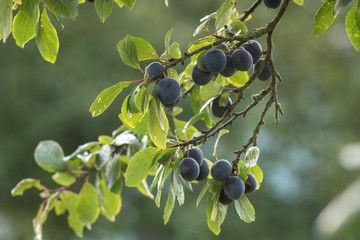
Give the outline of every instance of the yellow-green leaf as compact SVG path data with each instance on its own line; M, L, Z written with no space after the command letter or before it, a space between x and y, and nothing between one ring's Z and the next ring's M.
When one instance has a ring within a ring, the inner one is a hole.
M168 120L165 113L161 107L159 101L158 101L154 99L151 104L150 107L149 111L148 128L148 133L151 139L156 146L162 149L166 149L167 135L169 129L169 125Z
M357 52L358 51L360 50L360 20L359 7L356 5L351 9L347 15L345 23L348 36L352 43Z
M100 212L99 202L96 189L93 185L89 183L85 183L79 195L79 199L78 199L76 207L77 213L79 215L79 219L85 224L84 225L90 228L92 223L94 223L98 217Z
M333 10L335 5L335 1L331 0L327 0L316 13L313 23L313 32L315 36L318 36L328 29L331 24L332 24L336 17L336 16L333 15Z
M104 23L106 19L110 16L113 9L113 0L95 0L95 9L101 21L102 22Z
M13 3L12 0L0 0L0 39L2 38L4 43L5 43L7 38L10 34L12 29L13 14L12 7Z
M114 222L115 220L115 216L120 212L122 203L121 200L120 194L116 194L112 192L107 189L105 179L102 179L100 182L101 187L102 197L100 200L101 213L110 221Z
M35 11L37 12L37 16L33 19L29 17L21 10L20 10L16 16L15 16L13 24L13 28L12 32L13 36L16 41L16 44L22 48L24 48L25 44L30 40L35 37L36 33L36 28L37 20L39 16L39 10Z
M56 30L49 20L47 13L46 8L44 8L41 15L37 30L36 40L37 46L43 58L47 61L52 62L50 63L55 63L58 52L59 46L59 41Z
M230 77L226 78L229 83L236 87L240 87L242 86L248 81L249 77L249 76L247 72L240 71L236 71L235 74Z
M39 180L28 178L20 181L11 191L12 196L18 196L23 195L23 192L28 189L34 187L40 190L42 189L42 187Z

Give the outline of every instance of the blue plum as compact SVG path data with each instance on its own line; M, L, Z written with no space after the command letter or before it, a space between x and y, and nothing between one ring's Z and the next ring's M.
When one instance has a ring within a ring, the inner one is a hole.
M233 65L231 61L231 57L227 55L226 57L227 59L227 63L225 68L220 74L225 77L229 77L233 75L237 70L234 65Z
M147 67L147 72L149 76L150 77L154 76L160 73L161 71L164 67L161 63L157 62L154 62L150 64Z
M232 167L230 163L226 160L223 159L216 161L213 165L211 169L211 174L214 179L218 181L223 181L227 180L230 176L232 171Z
M222 190L219 197L219 202L224 205L228 205L234 202L232 201L234 200L229 199L226 195L224 191L225 190Z
M269 65L265 65L265 66L262 70L260 74L258 75L258 79L262 81L265 81L271 78L272 77L271 70ZM254 66L254 71L257 71L259 68L260 64L264 61L265 61L264 59L260 59L260 61L256 64Z
M189 157L185 157L185 158L181 160L179 167L180 174L185 180L190 181L197 180L195 179L199 176L200 170L200 168L198 164L194 159Z
M219 100L220 102L220 97L219 97L215 99L214 99L210 106L210 109L213 116L220 118L224 115L227 110L231 108L232 104L232 102L230 98L226 106L225 107L221 106L220 105Z
M238 199L244 194L245 190L245 186L244 182L240 177L236 176L232 176L227 180L226 181L224 185L224 191L226 195L229 199L234 200Z
M181 98L181 94L178 99L173 103L170 104L162 103L162 105L168 108L172 108L176 106L180 103Z
M231 56L231 60L232 64L237 68L235 69L242 71L246 71L252 67L253 61L251 54L242 47L239 47L238 49L233 52Z
M256 41L254 40L252 40L242 45L243 48L250 53L253 59L253 64L255 64L260 60L262 53L262 48L260 44Z
M226 65L226 56L224 52L222 50L218 49L211 49L205 53L203 60L203 63L206 69L207 70L212 73L219 73L223 71L225 69Z
M257 188L257 181L254 175L253 174L249 174L247 180L245 182L245 193L247 193L254 192Z
M263 0L264 5L269 8L274 9L278 8L281 4L283 0Z
M181 91L179 83L174 79L170 78L164 78L166 79L161 79L157 84L156 89L156 93L158 97L163 105L165 104L167 105L172 104L178 100L181 95Z
M208 163L205 159L200 167L200 173L198 177L196 179L197 181L201 181L207 179L208 175L209 175L210 169L209 163Z
M195 64L192 70L192 78L194 83L198 85L205 85L210 82L213 76L214 75L210 72L205 72L199 69L197 64Z
M204 159L204 155L201 149L197 147L193 146L195 147L188 148L184 153L184 157L190 157L196 160L200 167L203 163Z

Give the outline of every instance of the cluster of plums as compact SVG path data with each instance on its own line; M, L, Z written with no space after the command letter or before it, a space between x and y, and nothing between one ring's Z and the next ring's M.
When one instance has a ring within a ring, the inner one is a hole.
M156 93L159 99L163 106L170 108L174 107L179 104L179 103L181 99L181 89L179 84L175 79L171 78L162 78L157 84L156 89ZM147 68L147 72L149 77L152 77L161 73L161 72L164 67L165 66L158 62L154 62L150 64L149 64Z
M240 177L236 176L231 176L232 171L232 167L230 163L226 160L221 159L215 162L211 169L211 175L214 180L219 181L225 181L224 185L219 197L219 202L222 204L227 205L231 203L235 200L240 198L244 193L249 193L255 191L257 187L257 181L253 174L249 174L247 180L244 182ZM195 147L192 147L187 149L184 153L184 157L181 161L179 165L180 174L184 180L191 181L195 180L199 181L207 179L210 171L209 163L204 158L203 152L199 148Z
M251 40L235 50L230 55L228 46L223 43L218 46L221 48L211 49L205 53L202 60L203 66L201 70L197 64L195 64L192 70L192 78L195 84L200 85L205 85L209 83L215 74L215 76L219 74L225 77L231 77L237 71L246 71L250 69L253 64L256 72L260 65L265 60L261 58L262 54L262 47L257 41ZM222 117L227 110L231 108L232 103L231 99L228 99L228 103L224 106L220 106L220 97L217 97L211 104L210 108L213 115L218 118ZM258 76L259 80L265 81L271 78L271 70L268 64L266 65Z

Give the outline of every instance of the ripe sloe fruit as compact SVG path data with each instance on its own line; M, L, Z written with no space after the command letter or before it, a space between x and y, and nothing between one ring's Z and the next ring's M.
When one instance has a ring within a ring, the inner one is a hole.
M245 193L247 193L254 192L257 188L257 181L254 175L253 174L249 174L247 180L245 182Z
M232 176L227 180L226 181L224 185L224 191L226 195L229 199L235 200L238 199L244 194L245 190L245 186L244 182L240 177L236 176Z
M163 105L166 104L168 105L173 103L177 101L181 94L180 90L181 91L179 83L174 79L170 78L164 78L166 79L161 79L158 83L156 87L156 93L160 100Z
M222 44L217 45L222 48L227 52L229 50L228 46L224 43L220 43Z
M195 64L192 70L192 78L194 83L198 85L205 85L210 82L213 76L214 75L210 72L205 72L199 69L197 65L198 64Z
M185 158L181 160L179 167L180 174L184 179L188 181L192 181L196 179L199 176L200 170L198 163L192 158L188 157L185 157Z
M226 195L224 191L225 190L222 190L219 197L219 202L224 205L228 205L234 202L232 201L234 200L229 199Z
M262 53L262 48L260 44L256 41L254 40L252 40L242 45L243 48L250 53L253 59L253 64L255 64L260 60Z
M253 60L251 54L242 47L239 47L238 49L233 52L231 56L231 60L232 64L236 67L237 70L243 71L247 71L252 66Z
M202 150L200 148L193 146L195 147L188 148L184 153L184 157L190 157L197 161L200 167L203 163L204 161L204 156Z
M262 70L260 74L258 75L258 79L262 81L265 81L271 78L272 77L271 70L269 65L266 65ZM260 65L264 60L265 59L260 59L260 61L256 64L254 66L254 70L257 71L257 68L258 70Z
M227 59L227 63L225 68L220 74L225 77L229 77L233 75L237 70L233 64L231 62L231 57L227 55L226 57Z
M214 99L210 106L210 108L212 115L216 117L221 118L227 110L231 108L232 102L230 98L229 97L229 101L225 107L221 106L220 105L219 100L220 102L220 97L219 97L215 99Z
M226 56L224 52L219 49L211 49L205 53L203 60L203 63L206 69L210 72L215 73L219 73L223 71L225 69L226 65Z
M150 77L154 76L160 73L161 71L164 67L161 63L157 62L154 62L150 64L147 67L147 72L149 76Z
M219 160L214 163L211 169L211 174L214 179L218 181L223 181L227 180L230 176L231 175L232 167L230 163L226 160L222 159L223 160Z
M178 105L181 99L181 96L179 96L179 97L174 103L168 104L162 103L163 105L164 106L168 108L172 108Z
M196 179L197 181L201 181L207 179L208 175L209 175L210 169L209 163L208 163L205 159L200 167L200 171L199 175Z
M264 5L269 8L275 9L279 7L281 5L282 1L283 0L263 0Z

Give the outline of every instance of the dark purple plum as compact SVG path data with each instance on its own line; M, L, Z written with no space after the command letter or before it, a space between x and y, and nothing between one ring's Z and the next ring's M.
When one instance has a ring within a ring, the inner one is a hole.
M211 174L213 178L214 179L218 181L223 181L227 180L230 176L232 171L232 167L230 163L226 160L222 159L223 160L219 160L214 163L211 169Z
M240 47L232 53L231 58L232 65L235 66L237 70L244 71L246 71L252 67L253 61L251 54L242 47Z
M198 85L205 85L210 82L213 76L214 75L210 72L205 72L199 69L197 65L198 64L195 64L192 70L192 78L194 83Z
M283 0L263 0L264 5L269 8L274 9L278 8L281 5L282 1Z
M254 175L253 174L249 174L247 180L245 182L245 193L247 193L254 192L257 188L257 181Z
M198 164L194 159L189 157L185 157L185 158L181 160L179 167L180 174L185 180L190 181L196 180L199 175L200 172L200 168Z
M170 104L166 104L162 103L163 105L164 106L168 108L172 108L176 106L180 103L181 97L180 95L179 97L175 102Z
M227 180L226 181L224 185L224 191L226 195L229 199L235 200L238 199L244 194L245 190L245 186L244 182L240 177L236 176L232 176Z
M179 83L174 79L170 78L164 78L166 79L161 79L157 84L156 89L156 93L158 97L163 105L167 105L172 104L178 100L181 95L181 91Z
M232 102L230 98L229 97L229 101L225 107L221 106L220 105L219 100L220 102L220 97L214 99L210 106L210 109L213 116L220 118L224 115L227 110L231 108L232 104Z
M222 50L218 49L212 49L208 51L207 51L204 56L203 59L203 63L206 69L207 70L212 73L219 73L223 71L225 69L226 65L226 56L224 52Z
M219 197L219 202L224 205L228 205L234 202L232 201L234 200L229 199L226 195L224 191L225 190L222 190Z
M260 60L262 53L262 48L260 44L256 41L254 40L252 40L242 45L243 48L250 53L253 59L253 64L255 64Z
M147 72L149 76L150 77L154 76L160 73L161 71L164 67L161 63L157 62L154 62L150 64L147 67Z
M196 179L197 181L201 181L207 179L208 175L209 175L210 169L209 163L208 163L205 159L200 167L200 173L198 177Z
M258 79L262 81L265 81L271 78L272 77L271 70L269 65L266 65L262 70L260 74L258 75ZM265 59L260 59L260 61L256 64L254 66L254 71L257 71L258 70L260 65L264 60Z
M190 157L196 160L200 167L203 163L204 159L204 155L201 149L197 147L193 146L195 147L188 148L184 153L184 157Z
M233 64L231 62L231 57L227 55L226 57L227 59L227 63L225 69L220 74L225 77L231 77L237 70Z

